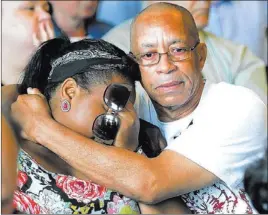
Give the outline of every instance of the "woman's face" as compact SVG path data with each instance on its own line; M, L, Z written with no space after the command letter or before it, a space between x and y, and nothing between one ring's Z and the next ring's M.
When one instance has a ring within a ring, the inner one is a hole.
M71 100L67 100L71 103L71 108L69 112L62 112L60 108L60 99L57 100L58 107L55 108L55 111L52 110L53 117L59 122L69 128L87 137L91 138L93 137L92 133L92 129L93 123L96 117L107 112L109 108L105 103L103 99L104 92L109 85L113 83L124 84L130 84L121 77L116 76L109 82L107 84L95 85L90 88L90 92L85 91L79 87L79 90L75 94ZM134 99L130 98L129 102L130 101L134 103ZM73 91L70 88L69 91Z
M3 55L7 54L11 55L12 54L12 58L18 60L18 59L28 61L28 58L32 53L35 49L33 38L34 33L39 39L40 35L40 26L46 28L52 28L51 16L48 12L50 7L46 1L3 1L2 27L3 29L2 33L3 43L2 43L4 52ZM9 53L12 51L13 53Z

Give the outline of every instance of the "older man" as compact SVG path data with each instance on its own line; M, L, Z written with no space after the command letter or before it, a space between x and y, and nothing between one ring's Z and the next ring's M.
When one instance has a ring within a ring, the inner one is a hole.
M209 17L210 1L162 1L165 2L170 2L184 7L192 13L199 31L200 40L207 44L207 59L202 73L205 78L217 83L223 81L233 84L246 87L255 91L266 104L267 102L267 82L264 62L254 55L246 46L235 44L228 40L216 36L203 30L208 24ZM133 19L131 19L117 26L104 35L103 39L114 44L126 52L130 52L130 25ZM143 3L147 6L160 1L146 1Z
M267 136L266 119L266 106L252 91L245 88L224 83L213 84L209 81L204 81L201 74L206 58L206 44L200 43L197 29L192 16L186 9L172 4L164 3L158 3L147 8L135 19L132 28L132 53L140 65L141 81L144 88L152 100L138 88L138 101L137 105L150 121L158 125L164 133L168 143L167 147L158 157L151 159L118 147L106 147L69 130L53 120L47 111L47 105L42 95L22 95L12 106L12 112L14 117L23 128L26 137L45 146L57 154L93 181L118 191L136 200L148 203L156 203L180 194L191 210L197 213L239 213L254 212L243 190L243 177L245 169L262 155L265 150ZM123 125L118 135L127 135L132 126L129 111L119 112ZM137 146L129 140L129 148L133 149ZM116 146L123 143L115 142ZM127 123L130 129L125 129Z

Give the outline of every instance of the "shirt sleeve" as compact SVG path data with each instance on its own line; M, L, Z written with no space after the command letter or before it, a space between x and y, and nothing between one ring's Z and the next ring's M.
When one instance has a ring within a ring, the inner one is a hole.
M113 28L102 37L102 39L115 45L124 51L124 52L129 53L130 51L130 27L132 20L133 19L130 19Z
M172 150L181 154L214 174L223 181L230 187L235 187L243 181L245 169L256 160L260 159L263 155L267 146L267 109L263 102L250 90L246 89L251 93L239 94L240 98L236 96L229 96L228 103L225 102L224 96L219 99L212 95L211 105L206 105L197 112L193 120L193 125L186 130L177 138L168 144L166 150Z

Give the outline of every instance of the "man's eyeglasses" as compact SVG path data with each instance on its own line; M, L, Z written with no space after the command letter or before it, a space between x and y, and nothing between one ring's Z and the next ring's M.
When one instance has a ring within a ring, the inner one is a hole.
M120 120L118 116L117 115L118 112L122 111L125 107L130 97L131 92L132 88L130 85L124 84L111 84L105 90L103 98L105 103L109 108L109 110L104 114L98 116L95 120L93 124L92 129L94 135L94 139L98 142L108 145L113 145L114 140L116 136L120 126Z
M189 59L191 56L191 52L197 47L200 42L198 40L195 45L191 48L182 48L181 45L176 44L172 45L169 47L169 51L164 53L152 52L143 53L136 55L132 55L134 54L130 52L130 56L140 65L145 66L149 66L153 65L158 64L160 60L162 55L167 54L170 60L174 62L176 62Z

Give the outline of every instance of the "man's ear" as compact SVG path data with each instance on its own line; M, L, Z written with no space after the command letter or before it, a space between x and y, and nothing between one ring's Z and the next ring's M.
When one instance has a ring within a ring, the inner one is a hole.
M72 99L77 95L78 91L78 86L76 82L73 78L68 78L62 83L60 91L60 95L62 100L65 99L69 101L70 103Z
M207 53L207 47L205 43L200 43L198 47L197 46L198 50L197 48L198 52L197 50L199 64L201 69L203 69L204 66L206 61Z

